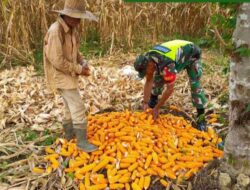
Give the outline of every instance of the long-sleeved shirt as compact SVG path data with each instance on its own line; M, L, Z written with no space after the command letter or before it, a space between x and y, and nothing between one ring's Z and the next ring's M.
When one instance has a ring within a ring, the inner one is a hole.
M79 52L80 40L76 29L71 29L64 21L60 16L57 21L51 25L44 39L44 53L43 57L44 61L44 66L46 81L48 86L50 90L63 89L74 89L78 87L78 76L82 71L82 67L80 63L83 58Z
M177 55L175 59L170 58L170 57L159 54L158 52L150 51L150 52L146 54L158 64L156 64L157 68L154 74L154 82L152 92L152 94L157 95L161 95L163 91L164 87L165 84L169 82L166 80L165 75L167 78L165 68L167 68L171 73L172 71L173 75L182 71L183 70L188 68L192 66L194 62L200 59L201 55L201 50L196 46L192 43L188 43L185 45L181 46L181 45L173 51L171 49L171 45L168 50L168 52L172 51L173 55ZM193 68L188 70L194 70L193 72L199 76L202 69ZM176 75L172 81L170 78L170 82L173 82L174 82ZM174 44L175 40L170 42ZM198 66L201 67L201 64ZM159 44L158 46L155 47L159 47Z

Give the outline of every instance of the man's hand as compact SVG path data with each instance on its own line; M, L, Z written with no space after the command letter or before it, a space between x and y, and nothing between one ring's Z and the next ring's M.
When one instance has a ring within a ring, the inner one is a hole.
M80 61L80 65L82 66L82 70L81 75L86 76L90 76L90 71L87 60L83 59Z
M80 65L85 66L87 65L88 67L88 63L87 60L83 59L80 61Z
M153 114L152 112L153 116L153 119L156 121L159 115L159 109L155 107L153 110Z
M148 103L144 102L143 103L143 108L144 112L147 112L148 108L149 108Z
M84 66L82 67L82 71L81 75L88 76L90 76L90 70L87 64L86 66Z

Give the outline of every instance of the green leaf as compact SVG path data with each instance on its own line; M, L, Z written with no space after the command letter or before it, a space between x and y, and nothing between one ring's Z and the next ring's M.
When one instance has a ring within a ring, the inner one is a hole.
M8 164L8 162L4 161L0 164L0 169L5 169Z
M250 57L250 49L245 47L241 47L239 48L238 48L234 51L237 53L241 56L244 57Z
M237 20L235 15L234 17L230 17L227 23L227 27L230 28L235 28Z
M226 119L224 117L220 116L219 119L219 120L221 124L225 124L226 123Z
M246 112L250 112L250 103L249 103L246 109Z
M56 136L50 136L43 141L44 142L39 143L39 145L44 146L48 146L53 144L57 138Z
M68 173L67 176L73 180L74 180L74 173Z
M68 167L68 163L69 165L68 161L65 161L62 163L65 168Z
M222 72L225 76L226 75L230 72L230 68L231 67L227 66L223 68Z
M209 102L207 107L209 108L213 108L214 106L214 105L210 103Z
M34 131L28 131L25 138L26 141L32 141L38 138L38 134Z
M49 135L49 130L47 128L43 133L44 137L46 135Z
M217 21L217 16L215 15L211 17L211 23L214 25L216 25Z
M195 43L199 46L202 47L211 47L211 46L213 43L214 42L210 39L204 39L206 38L202 39L200 39Z

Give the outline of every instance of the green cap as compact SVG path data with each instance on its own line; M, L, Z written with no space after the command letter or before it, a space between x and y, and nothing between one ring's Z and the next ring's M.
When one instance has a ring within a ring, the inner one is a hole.
M138 77L142 78L144 77L146 73L146 69L148 64L148 59L147 57L143 55L139 55L136 59L134 63L134 67L135 69L138 73Z

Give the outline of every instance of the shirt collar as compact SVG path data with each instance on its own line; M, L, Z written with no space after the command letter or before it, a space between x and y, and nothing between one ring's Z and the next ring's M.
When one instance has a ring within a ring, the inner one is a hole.
M62 26L66 34L67 33L68 33L70 29L69 27L63 19L59 16L58 21Z

